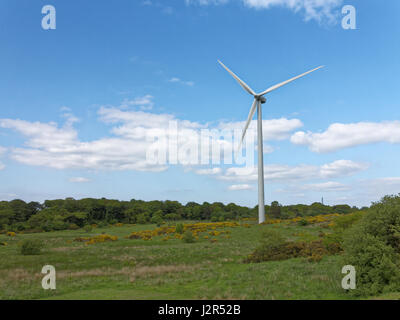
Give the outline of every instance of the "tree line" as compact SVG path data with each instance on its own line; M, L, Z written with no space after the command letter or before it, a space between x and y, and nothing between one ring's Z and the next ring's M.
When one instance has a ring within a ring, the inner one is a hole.
M119 223L140 224L153 223L159 225L164 222L182 220L194 220L199 221L204 220L216 222L235 219L256 218L258 214L258 206L251 208L230 203L226 205L220 202L209 203L205 201L201 204L194 202L189 202L184 205L177 201L146 201L133 199L129 201L112 200L103 198L99 199L87 198L78 200L72 198L47 200L42 203L36 202L26 202L22 200L0 201L0 230L15 231L45 231L75 229L93 224L104 225ZM303 216L312 216L333 213L350 213L360 209L346 205L327 206L320 203L314 203L310 205L295 205L283 206L275 201L265 207L267 216L271 218L282 219Z

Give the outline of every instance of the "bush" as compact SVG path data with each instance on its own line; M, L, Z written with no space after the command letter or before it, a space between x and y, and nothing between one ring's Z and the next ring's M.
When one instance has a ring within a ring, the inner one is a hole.
M160 215L156 215L151 218L151 223L158 225L156 226L159 227L163 224L163 220L161 216Z
M24 240L20 245L20 253L23 255L36 255L40 254L43 247L43 243L39 240L35 239L26 239L28 240Z
M69 225L68 228L70 230L75 230L79 229L79 226L73 223Z
M176 226L176 233L181 234L183 234L184 230L184 227L182 223L178 223Z
M85 225L84 228L85 232L89 233L90 232L94 229L93 228L91 225Z
M339 216L335 218L333 222L334 224L332 228L337 234L346 230L359 221L363 217L364 213L365 212L360 211L355 213L344 215Z
M361 220L345 232L343 244L345 254L343 263L352 265L356 268L357 285L357 289L350 291L356 295L377 295L383 293L400 290L400 196L386 196L380 202L373 204Z
M278 252L285 243L285 238L282 237L281 234L274 230L266 229L262 234L260 244L255 250L245 261L248 262L258 262L271 260L271 258L274 254ZM277 256L276 258L280 259Z
M366 212L358 212L354 213L340 216L334 219L332 228L333 232L324 236L323 239L324 244L328 247L331 246L336 246L339 248L343 248L343 243L344 239L343 239L345 231L357 223L363 216Z
M299 220L298 225L303 226L307 226L309 223L306 219L302 218L304 219Z
M98 224L98 225L99 228L103 228L108 226L108 223L104 221L100 221Z
M182 240L186 243L194 243L195 241L195 239L191 231L187 230L184 234L182 238Z
M333 245L325 245L322 239L309 242L300 241L302 242L287 241L277 232L273 230L267 230L263 235L260 246L251 254L245 259L245 262L252 262L275 261L283 260L300 257L306 257L309 261L314 262L320 261L324 255L335 254L340 252L340 247Z

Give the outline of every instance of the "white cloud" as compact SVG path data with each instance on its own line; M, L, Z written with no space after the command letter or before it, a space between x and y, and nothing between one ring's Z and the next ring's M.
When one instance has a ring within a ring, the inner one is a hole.
M311 151L319 153L331 152L346 148L362 145L381 142L400 143L400 121L387 121L385 122L363 122L346 124L336 123L329 126L327 130L321 133L316 133L299 131L292 135L291 142L298 145L306 145Z
M306 180L319 179L336 178L351 175L368 168L368 164L354 162L349 160L337 160L337 161L319 166L311 165L304 165L292 166L277 164L264 165L264 176L266 181L272 181L276 182L283 181L288 182L286 181ZM256 167L231 167L226 170L223 175L219 176L219 179L231 181L256 181L258 178L258 172Z
M33 148L45 148L51 151L57 151L71 146L77 139L77 133L71 126L66 126L62 128L58 128L55 122L46 123L32 122L16 119L17 120L9 119L0 119L0 127L5 128L13 129L30 138L27 143L27 145Z
M155 98L151 95L144 95L146 96L139 97L132 99L124 99L120 107L120 108L125 109L129 107L133 107L137 106L138 107L142 110L149 110L153 108L154 104L153 99Z
M71 126L75 123L79 122L80 120L79 118L75 117L72 113L68 112L63 114L62 113L62 117L66 119L65 126Z
M315 194L322 195L326 193L331 193L328 199L332 200L332 194L337 197L337 194L344 194L348 195L351 191L355 190L354 185L347 185L339 182L333 181L328 181L324 182L304 184L303 182L286 185L282 188L274 191L278 193L283 193L291 197L300 197L304 198L310 196L315 200Z
M360 181L358 188L364 192L370 195L370 197L378 194L381 198L385 195L396 194L400 194L400 177L384 177L382 178L368 179Z
M337 21L338 13L338 9L343 2L343 0L240 0L244 5L250 8L258 9L270 9L274 7L281 7L289 9L296 13L301 12L304 16L306 21L311 20L315 20L320 22L325 21L330 23L334 23ZM192 4L194 3L202 5L218 5L225 4L233 0L185 0L186 4Z
M218 167L214 168L206 169L200 169L195 171L196 174L203 175L213 175L220 174L222 170Z
M329 181L327 182L311 184L308 184L301 186L302 191L303 190L316 191L325 192L329 192L346 191L350 189L350 187L341 183L337 182Z
M331 163L325 164L320 167L320 174L322 178L333 178L339 176L345 176L350 175L357 172L365 170L369 167L369 165L365 163L360 163L349 160L338 160Z
M400 177L387 177L383 178L379 178L375 180L375 181L379 183L383 183L389 185L391 185L400 186Z
M178 127L178 150L184 150L179 155L179 163L185 165L198 164L200 153L193 164L190 149L199 149L209 138L200 135L200 129L208 129L212 136L215 128L220 134L223 129L238 129L240 135L244 122L222 122L214 125L178 119L174 115L165 113L161 114L139 110L126 109L130 107L152 105L153 96L147 95L127 101L124 101L120 107L100 107L98 111L99 120L110 126L110 135L90 141L84 141L79 138L77 129L73 126L77 120L71 113L67 113L64 125L59 125L54 122L45 123L39 122L33 122L17 119L0 119L0 128L12 129L23 135L25 139L24 146L9 148L9 154L11 158L23 164L63 169L122 170L153 171L162 171L168 169L168 164L152 164L147 161L146 152L155 140L148 137L170 138L173 133L169 127L171 122L175 122ZM265 127L264 136L266 140L280 140L288 138L291 132L302 125L299 119L280 119L264 120ZM212 141L222 149L234 150L233 141L221 136ZM210 169L200 169L195 173L202 174L212 174L216 176L222 174L219 168ZM217 154L212 154L211 160L213 164L223 163L225 159L219 158ZM272 152L272 148L265 146L265 152ZM249 134L253 129L256 123L251 123Z
M90 182L91 180L87 178L81 177L73 177L69 179L70 182L77 183L83 183Z
M216 5L225 4L230 1L228 0L185 0L185 3L188 5L196 3L200 5Z
M0 199L3 200L7 200L5 201L15 199L19 196L17 194L11 193L4 193L0 192Z
M360 206L370 205L372 201L378 201L383 197L387 195L396 195L400 193L400 177L383 177L381 178L363 179L354 182L351 186L351 190L347 193L345 193L345 197L343 201L359 205Z
M253 189L253 187L247 184L238 184L236 185L232 185L228 187L229 190L234 191L249 190Z
M163 166L150 165L146 162L145 155L145 151L149 143L140 139L130 139L118 137L103 138L89 142L79 141L77 131L71 126L66 125L60 128L53 122L48 123L32 122L20 120L4 119L0 119L0 127L13 129L17 131L27 138L25 143L27 147L19 148L11 148L11 158L21 163L30 165L43 166L59 169L75 168L118 170L159 171L167 169Z
M1 146L0 147L0 158L5 152L6 154L7 148L5 148ZM5 166L1 161L0 163L0 170L2 170L6 167Z
M277 119L263 120L263 141L276 140L283 140L289 138L291 134L294 130L298 129L304 125L299 119L292 119L281 118ZM218 125L220 129L237 129L242 130L245 125L246 121L240 121L236 122L222 122ZM257 127L257 120L252 120L248 128L249 131L252 130L256 131Z
M192 81L186 81L179 79L181 78L174 77L168 80L168 81L172 83L177 83L189 86L194 86L194 82Z
M71 112L71 109L69 107L63 106L60 108L61 113L62 112Z
M155 7L161 9L162 13L169 15L173 14L174 12L174 11L173 7L164 5L162 2L156 2L148 0L146 0L142 2L143 7L144 6L150 6Z

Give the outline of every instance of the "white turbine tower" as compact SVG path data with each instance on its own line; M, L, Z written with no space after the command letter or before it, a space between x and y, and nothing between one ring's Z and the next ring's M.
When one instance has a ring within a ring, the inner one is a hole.
M259 219L259 223L265 222L264 192L264 174L263 151L263 144L262 121L262 110L261 105L265 103L266 101L265 95L293 81L306 75L323 67L321 66L285 81L275 85L262 92L257 94L243 81L230 70L220 61L218 61L237 81L243 88L245 90L254 97L254 100L247 119L242 135L239 147L240 148L246 133L246 131L253 117L257 108L257 128L258 150L258 203Z

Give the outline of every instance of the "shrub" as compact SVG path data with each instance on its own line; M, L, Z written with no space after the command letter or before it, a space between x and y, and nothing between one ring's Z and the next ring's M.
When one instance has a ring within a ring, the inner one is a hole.
M343 215L335 218L332 227L333 232L324 236L323 239L324 244L328 247L332 247L343 248L343 239L345 231L347 230L355 224L362 218L365 213L363 212L359 212L350 214L347 215Z
M27 228L27 224L20 222L14 224L10 227L11 229L9 230L16 231L23 231Z
M84 228L85 232L89 233L90 232L94 229L93 228L91 225L88 225L84 226Z
M271 260L271 258L274 254L278 252L285 243L285 238L282 237L281 234L274 230L266 229L262 234L260 244L250 256L246 260L246 262L258 262Z
M308 257L308 261L311 262L320 262L318 261L322 260L323 256L322 255L317 253L313 253L312 255Z
M74 241L80 242L84 242L88 245L98 243L102 243L108 241L117 241L119 237L106 234L102 233L104 234L94 236L92 237L79 237L74 239Z
M340 247L331 245L327 246L324 243L322 239L309 242L300 241L302 242L286 241L277 231L269 230L263 234L260 246L251 254L245 259L245 262L252 262L275 261L283 260L300 257L306 257L309 261L316 262L321 260L324 255L335 254L340 252Z
M151 219L151 223L155 224L159 227L163 224L163 220L161 216L157 215L153 216Z
M183 234L182 240L186 243L194 243L195 241L195 239L192 232L188 230Z
M104 221L100 221L98 224L98 227L103 228L108 226L108 223Z
M359 222L355 224L345 232L343 237L344 257L344 264L352 265L356 268L357 284L357 289L351 292L356 295L375 295L392 291L396 291L400 290L400 196L386 196L379 202L374 204L362 218Z
M299 220L298 225L303 226L307 226L309 223L306 219L302 218L304 219Z
M144 224L148 223L149 219L149 214L143 213L139 214L136 218L136 222L139 224Z
M70 230L75 230L79 229L79 226L73 223L69 225L68 228Z
M332 228L337 234L346 230L356 223L363 217L364 213L364 212L360 211L362 212L351 213L353 214L342 215L335 218L333 222L333 226Z
M25 239L20 245L20 253L23 255L36 255L40 254L43 247L43 243L40 240L36 239Z
M176 226L176 233L181 234L183 234L184 230L184 227L182 223L178 223Z

